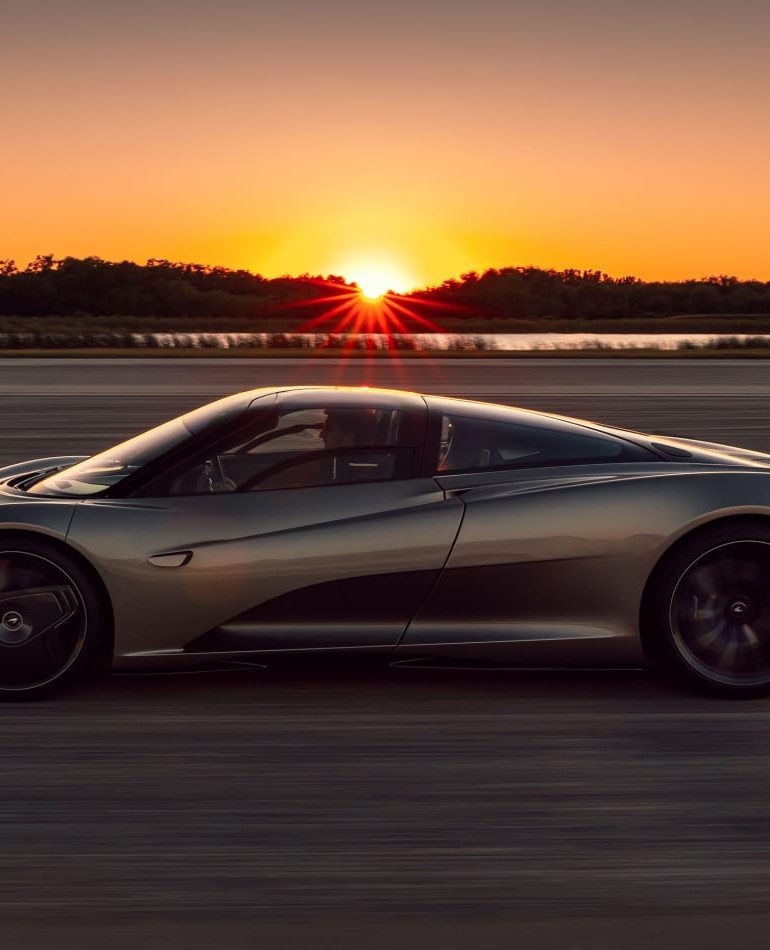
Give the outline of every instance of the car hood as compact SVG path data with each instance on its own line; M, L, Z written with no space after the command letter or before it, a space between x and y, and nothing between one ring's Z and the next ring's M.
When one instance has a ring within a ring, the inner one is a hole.
M34 475L73 465L89 456L56 456L30 460L5 466L0 469L0 483L22 476L32 477Z

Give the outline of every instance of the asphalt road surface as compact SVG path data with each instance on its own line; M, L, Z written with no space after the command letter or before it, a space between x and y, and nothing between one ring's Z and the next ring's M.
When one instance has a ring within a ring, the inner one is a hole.
M68 360L0 359L0 463L47 454L90 453L195 406L228 393L263 386L310 384L335 384L385 386L515 404L530 408L585 417L616 425L727 442L770 451L770 361L636 360L456 360L412 359L395 362L384 360L235 360Z
M50 701L0 707L0 937L8 947L366 948L682 948L766 948L770 942L770 700L735 703L680 693L642 672L508 673L434 672L357 666L112 677ZM600 418L609 422L770 449L770 364L750 362L473 361L404 363L400 375L386 365L264 362L45 362L0 360L0 460L95 449L214 396L260 384L344 382L397 385Z

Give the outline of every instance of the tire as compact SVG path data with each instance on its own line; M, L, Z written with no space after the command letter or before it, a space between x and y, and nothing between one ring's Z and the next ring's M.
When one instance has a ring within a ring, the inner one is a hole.
M665 557L654 573L642 613L642 631L646 646L659 666L675 678L703 691L727 697L746 698L770 693L770 527L761 522L735 522L701 532L686 540Z
M51 694L80 678L93 669L102 638L108 628L108 613L98 590L87 571L76 558L54 545L34 539L0 539L0 701L34 699Z

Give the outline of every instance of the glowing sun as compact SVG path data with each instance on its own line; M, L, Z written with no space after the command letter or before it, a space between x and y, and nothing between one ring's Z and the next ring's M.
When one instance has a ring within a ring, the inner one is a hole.
M357 284L361 296L366 300L372 302L378 301L390 292L402 293L410 288L410 278L396 267L384 263L368 262L362 262L358 265L351 267L346 273L346 277Z

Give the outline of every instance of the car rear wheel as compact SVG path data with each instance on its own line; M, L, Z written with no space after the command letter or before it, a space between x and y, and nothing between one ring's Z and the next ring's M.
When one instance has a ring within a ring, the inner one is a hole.
M733 524L698 535L678 547L661 565L652 584L644 621L651 651L667 670L710 692L735 696L752 696L770 692L770 530L763 525Z
M82 675L92 666L101 634L105 628L105 611L88 574L76 560L52 545L26 539L0 543L0 700L28 699L47 694Z

